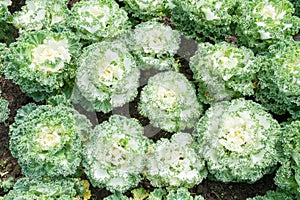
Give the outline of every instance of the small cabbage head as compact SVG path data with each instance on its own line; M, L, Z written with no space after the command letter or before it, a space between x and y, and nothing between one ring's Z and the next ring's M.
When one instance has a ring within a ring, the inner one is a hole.
M261 66L261 70L258 74L258 87L255 96L257 101L261 102L264 107L278 115L289 114L295 119L300 119L300 42L296 42L292 40L291 41L281 42L271 46L270 47L267 54L263 57L262 57L260 62Z
M48 179L50 178L40 179L20 178L14 186L12 190L10 190L8 194L4 196L4 200L14 200L18 199L27 200L39 199L56 200L70 200L83 199L84 189L83 184L77 179L68 178L60 179L62 178L54 179Z
M272 172L278 161L278 153L276 147L280 133L280 127L277 121L268 113L264 109L261 105L249 100L241 98L230 101L224 101L213 105L208 109L203 117L199 121L194 132L198 146L198 151L199 155L203 156L206 161L209 173L217 180L225 182L245 182L252 183L256 181L266 174Z
M300 18L293 15L295 11L292 4L287 0L255 0L251 1L240 1L239 6L237 10L236 25L237 23L236 31L238 38L240 44L252 49L255 51L267 50L265 49L272 44L290 37L298 33L300 26Z
M85 154L84 163L85 171L93 186L96 187L104 187L113 192L124 192L129 189L136 186L142 178L141 175L145 167L146 153L151 140L142 134L144 134L144 130L137 120L132 118L130 119L120 115L112 115L108 121L105 121L95 127L90 140L85 147Z
M190 188L202 182L202 181L207 175L207 171L205 167L204 159L197 155L197 153L195 150L195 143L193 137L188 133L178 132L172 136L170 140L163 138L161 139L152 146L151 150L148 155L147 164L145 173L148 180L150 180L151 185L155 187L169 187L173 188L182 187Z
M6 54L3 65L3 70L6 78L11 79L15 83L19 85L22 91L26 93L36 101L40 101L45 99L52 95L69 92L73 87L75 76L76 66L74 62L75 58L79 55L81 47L79 40L74 34L69 31L57 32L51 32L46 30L42 30L29 33L21 37L15 42L11 44L9 49Z
M44 29L49 29L47 30L53 29L57 27L65 26L68 20L70 12L67 6L68 1L64 0L27 0L25 5L21 9L20 11L16 11L13 15L13 20L12 22L15 27L19 29L21 33L25 33L31 31L36 31Z
M101 111L106 113L117 107L120 107L133 100L137 95L137 90L139 83L140 72L136 65L135 61L133 57L122 43L115 41L105 41L93 44L84 49L84 52L79 59L79 67L76 73L77 74L76 81L76 87L73 92L73 103L79 103L86 109L90 111Z
M191 128L195 125L203 111L203 107L198 101L195 89L185 76L179 73L172 71L166 72L161 72L150 78L147 85L143 89L141 93L140 100L138 107L140 114L150 119L150 123L154 126L170 132L175 132L183 130L187 128Z
M55 105L44 105L38 106L31 103L19 109L14 121L16 122L11 125L9 134L10 138L10 149L13 157L18 158L18 162L22 169L22 173L29 178L68 176L74 174L81 163L83 149L82 144L90 134L91 125L86 117L78 113L75 109L64 104Z
M205 103L209 104L225 100L229 100L235 97L255 95L254 94L256 75L259 70L254 54L251 50L243 47L239 47L225 42L221 42L214 45L207 43L200 43L195 54L191 59L190 63L190 67L193 73L194 78L198 84L199 92L199 99Z
M140 69L145 69L154 68L160 70L172 69L175 61L174 56L179 48L181 40L179 31L173 30L168 26L158 22L152 21L146 21L148 22L143 22L136 26L132 34L132 52L137 58Z
M77 35L79 35L83 40L99 41L104 39L113 37L122 33L129 27L128 20L127 12L123 8L119 8L119 5L113 0L95 0L91 1L87 0L83 0L74 4L71 10L71 17L68 24L71 27L76 30Z

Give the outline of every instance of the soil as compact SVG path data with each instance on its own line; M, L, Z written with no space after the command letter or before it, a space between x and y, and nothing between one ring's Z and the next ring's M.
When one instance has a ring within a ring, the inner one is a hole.
M19 178L23 177L20 166L18 164L17 159L13 158L9 150L9 127L13 122L18 109L22 106L34 101L21 91L18 86L13 83L9 80L2 77L0 80L0 90L2 90L2 97L9 101L10 114L9 119L4 123L0 123L0 178L2 181L12 177L16 183ZM264 195L269 190L275 190L276 188L273 179L275 173L266 175L261 179L253 184L239 183L225 183L206 179L200 184L190 189L191 194L200 194L207 200L244 200L248 197L252 197L258 195ZM172 134L155 128L150 125L148 119L140 115L137 110L137 106L139 99L139 95L133 101L120 108L118 108L107 114L101 113L96 113L97 119L97 123L100 123L108 118L111 114L121 113L134 118L138 119L145 128L145 134L155 141L162 137L169 138ZM177 56L183 67L179 70L190 80L193 81L192 74L188 67L187 68L189 59L192 56L191 49L196 49L196 45L183 38L184 41ZM110 192L104 189L98 188L93 188L91 185L92 195L92 199L102 199L110 194ZM140 85L139 94L143 86L147 83L148 78L157 72L153 70L143 71ZM10 8L11 11L20 10L21 5L26 1L22 0L17 1L13 1L13 4ZM140 182L139 186L150 190L154 190L147 179ZM71 0L68 7L70 7L79 0ZM0 187L0 197L6 193ZM235 37L227 39L231 42L235 42ZM294 38L300 39L300 34ZM166 24L170 21L166 20ZM154 132L156 134L150 134Z

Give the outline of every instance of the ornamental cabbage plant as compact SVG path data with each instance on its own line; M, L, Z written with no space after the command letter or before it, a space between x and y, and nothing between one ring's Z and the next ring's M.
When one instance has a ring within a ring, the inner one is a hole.
M66 93L72 89L74 83L76 67L74 60L80 54L81 45L77 37L69 31L65 30L62 32L51 32L47 30L42 30L40 31L32 32L19 37L17 41L11 44L9 50L7 51L5 60L3 66L3 70L6 78L11 79L14 83L18 84L22 91L25 92L36 101L40 101L45 99L52 95L63 93Z
M165 187L174 188L183 187L190 188L202 182L202 181L207 175L207 171L205 167L204 159L197 155L197 153L195 150L195 143L193 137L188 133L178 132L172 136L170 140L162 138L152 146L148 156L145 174L147 179L150 180L151 185L155 187Z
M281 42L271 46L268 51L265 55L260 62L261 66L261 70L258 76L258 86L255 96L257 101L258 101L266 108L272 112L279 115L287 114L291 114L293 118L300 119L300 43L295 41L291 41Z
M161 70L171 69L175 67L175 61L174 56L179 48L181 40L179 31L173 30L168 26L158 22L152 21L146 21L148 22L143 22L137 25L133 31L132 36L132 52L137 58L140 69L146 69L153 68Z
M292 4L287 0L262 0L244 1L240 0L236 15L236 22L237 26L236 28L236 32L238 36L239 44L244 45L256 51L264 50L269 46L277 42L285 39L298 33L300 26L300 18L293 16L295 10L294 9Z
M172 0L121 0L126 4L125 9L134 16L144 20L146 19L157 18L159 19L169 14L170 13L170 9L174 6L172 2Z
M212 177L220 181L227 182L245 182L252 183L256 181L266 174L272 172L278 161L278 153L275 148L277 144L280 133L280 127L277 121L268 113L264 109L261 105L249 100L241 98L230 101L224 101L213 105L208 109L203 117L199 121L194 133L198 146L198 152L206 161L208 170Z
M199 99L205 103L211 104L212 103L224 100L229 100L235 97L254 95L256 77L256 73L259 71L259 67L253 52L249 49L242 47L238 47L232 44L222 42L214 45L207 43L202 43L198 44L198 48L195 54L191 59L190 63L190 67L193 73L194 78L198 84L198 92Z
M72 8L71 13L71 17L69 21L68 25L74 29L75 29L77 35L86 40L97 41L102 40L106 38L110 38L122 33L129 27L127 13L123 8L119 8L119 5L113 0L92 0L94 1L86 0L81 1L76 3Z
M203 110L202 104L199 103L197 98L195 89L193 86L184 75L173 71L168 71L159 73L149 79L148 84L142 89L139 103L138 108L140 114L148 118L153 126L158 127L166 131L175 132L183 130L187 128L192 128L197 122Z
M76 87L73 93L73 103L80 103L85 108L90 111L101 111L105 113L109 112L114 108L122 106L131 101L136 97L139 84L140 71L137 67L134 59L127 49L126 46L119 42L115 41L104 41L99 43L95 43L85 48L83 53L79 59L79 67L76 73L77 74L76 81Z
M42 29L46 29L50 30L58 26L65 26L68 20L70 12L67 6L68 0L27 0L25 5L21 9L20 11L16 11L13 15L13 20L12 22L15 27L18 28L21 33L25 33L31 31L37 31Z
M280 160L281 165L277 172L274 180L276 185L281 188L291 193L296 195L299 200L300 196L300 185L299 181L300 171L300 157L299 159L300 151L300 121L299 120L286 123L282 126L283 128L281 140L282 157Z
M51 200L68 200L83 199L84 189L83 184L77 179L66 178L64 179L58 178L60 179L38 179L20 178L14 186L12 190L10 190L8 194L4 196L4 200L14 200L18 199L27 200L40 199L40 200L44 199Z
M213 41L222 41L231 34L231 25L233 21L233 16L234 10L237 5L237 0L186 0L172 0L175 6L172 10L172 22L178 30L182 31L187 37L191 37L199 41L204 41L205 39L209 39Z
M141 175L145 166L146 153L150 144L150 140L144 135L144 129L135 118L130 118L130 119L120 115L112 115L107 122L105 121L95 127L90 140L85 146L85 154L84 163L85 171L93 186L96 187L104 187L113 192L124 192L129 189L136 186L142 178Z
M68 176L73 175L81 164L83 147L82 146L82 142L86 140L90 134L91 124L86 117L80 114L72 107L65 104L53 105L42 105L38 106L34 104L30 103L18 110L18 112L15 118L15 122L11 125L9 134L10 138L10 150L13 157L18 158L18 162L22 169L22 172L25 176L30 178Z

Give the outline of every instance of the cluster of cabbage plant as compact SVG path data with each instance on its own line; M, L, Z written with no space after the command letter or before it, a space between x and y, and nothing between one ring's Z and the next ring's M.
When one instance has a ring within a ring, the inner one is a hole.
M229 182L239 182L254 183L265 175L276 171L275 182L279 189L252 199L285 199L300 198L299 180L298 138L300 127L300 43L293 40L300 27L300 18L296 16L293 4L286 0L256 0L250 1L234 0L82 0L72 4L66 0L27 0L20 10L10 14L8 7L12 2L5 0L0 2L0 24L12 32L11 25L18 29L18 36L14 42L4 37L0 29L0 48L1 72L19 86L34 101L20 108L9 128L10 148L13 157L17 158L24 176L3 199L90 199L90 193L87 182L96 188L105 188L113 194L104 199L194 200L202 200L203 196L190 194L189 189L207 179ZM93 127L88 118L76 110L72 103L81 105L85 111L111 116ZM155 135L154 128L171 135L170 138L147 138L145 129L138 119L149 121L151 135ZM190 49L189 55L179 53L184 52L183 37L196 39L195 49ZM0 122L4 122L9 115L8 102L0 99ZM134 100L138 118L133 118L130 113L115 114L116 110L130 106ZM139 182L147 179L154 190L139 189ZM276 120L286 114L290 119L281 124ZM145 81L144 75L150 70L151 77ZM132 198L127 194L132 189ZM80 176L89 180L79 180Z

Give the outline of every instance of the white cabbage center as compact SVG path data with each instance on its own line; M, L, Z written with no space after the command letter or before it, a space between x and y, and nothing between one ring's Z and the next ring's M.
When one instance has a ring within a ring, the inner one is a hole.
M244 119L240 117L227 117L225 122L224 123L220 133L219 139L219 143L227 149L227 150L237 152L242 152L244 148L243 147L245 144L251 142L253 137L253 132L247 128L247 120Z
M61 136L64 132L65 134L65 129L62 127L55 127L41 126L39 129L39 131L37 137L36 136L35 140L39 145L42 150L48 150L54 147L56 147L60 145L61 143Z
M177 98L176 94L173 90L167 89L163 87L159 87L157 91L156 98L157 96L157 103L160 109L165 110L169 110L173 108L177 102Z
M69 63L71 59L71 55L68 50L69 46L67 39L60 40L58 41L52 38L44 41L44 43L39 45L32 50L32 63L30 64L30 68L46 72L56 72L64 68L64 63Z

